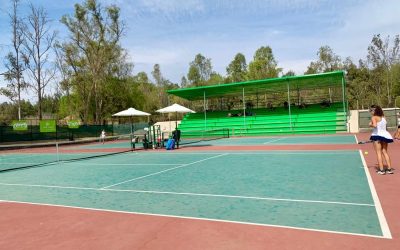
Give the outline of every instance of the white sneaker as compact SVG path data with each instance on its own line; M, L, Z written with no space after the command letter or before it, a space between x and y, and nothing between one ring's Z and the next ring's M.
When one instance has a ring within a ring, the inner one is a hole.
M386 172L388 174L393 174L395 173L391 170L393 169L387 169Z

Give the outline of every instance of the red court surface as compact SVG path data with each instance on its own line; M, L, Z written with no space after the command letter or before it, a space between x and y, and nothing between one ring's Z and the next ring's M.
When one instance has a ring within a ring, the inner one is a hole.
M42 205L0 202L0 249L383 249L387 250L400 249L400 171L400 141L390 145L389 151L396 174L380 176L375 173L376 158L371 144L359 145L315 145L305 148L314 150L353 149L360 149L369 153L364 155L392 235L392 239L375 238L371 237L339 234L304 230L213 221L154 216L103 211ZM252 147L252 150L283 150L282 146L271 146ZM368 134L359 134L358 140L367 140ZM246 146L233 150L245 150L250 148ZM292 151L294 146L290 146Z

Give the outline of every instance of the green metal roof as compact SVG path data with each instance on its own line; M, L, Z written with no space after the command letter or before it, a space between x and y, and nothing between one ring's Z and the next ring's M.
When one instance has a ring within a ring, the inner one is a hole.
M338 87L342 86L342 82L344 83L344 71L335 71L333 72L296 76L290 76L278 78L272 78L260 80L247 81L243 82L223 84L197 87L176 89L167 91L167 93L189 100L199 100L203 99L205 94L206 98L212 98L241 95L244 89L246 95L259 93L287 91L288 83L291 90L300 89L317 89L331 87Z

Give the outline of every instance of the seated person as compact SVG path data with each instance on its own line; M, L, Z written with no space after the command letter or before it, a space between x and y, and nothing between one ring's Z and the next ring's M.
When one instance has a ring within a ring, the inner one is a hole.
M267 104L267 108L271 110L273 110L273 106L271 102L268 102Z
M235 114L229 113L228 114L227 116L230 117L238 117L243 115L242 112L240 112Z
M253 115L251 111L245 111L245 115L248 116L252 116Z
M286 100L283 104L284 108L287 109L288 109L289 106L287 101Z
M254 105L251 101L247 101L249 102L246 102L246 109L251 109L255 106Z
M302 103L297 107L300 109L305 109L307 107L305 103L304 102Z
M322 108L326 108L331 106L330 102L326 100L323 100L320 105Z

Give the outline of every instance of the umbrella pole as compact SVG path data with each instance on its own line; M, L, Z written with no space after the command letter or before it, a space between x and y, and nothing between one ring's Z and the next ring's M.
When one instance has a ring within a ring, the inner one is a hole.
M177 130L177 111L176 114L176 125L175 130Z
M169 126L169 133L173 132L172 131L171 122L170 115L168 112Z
M133 127L132 120L132 116L130 116L130 124L131 136L133 133Z

